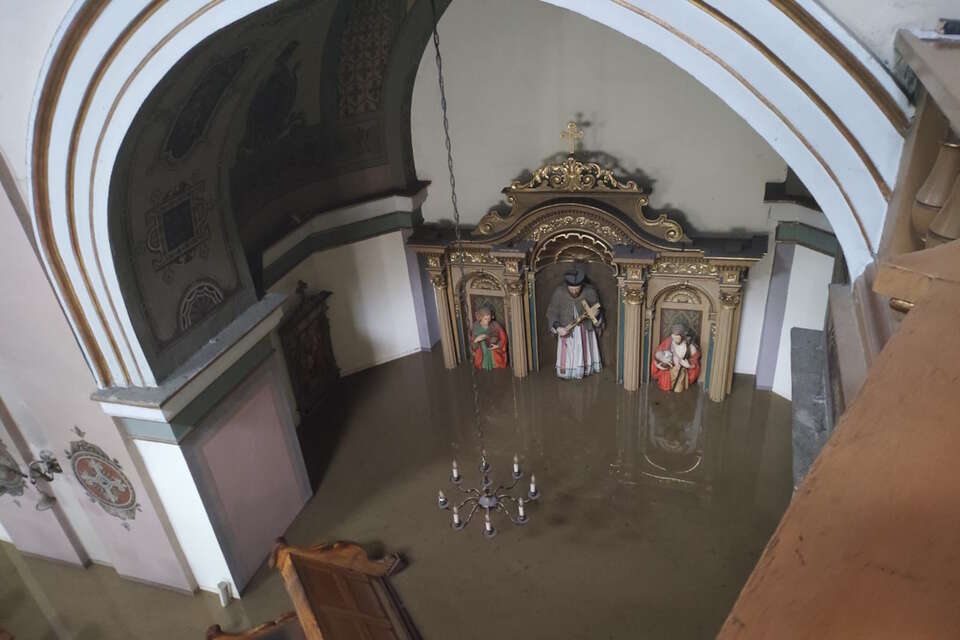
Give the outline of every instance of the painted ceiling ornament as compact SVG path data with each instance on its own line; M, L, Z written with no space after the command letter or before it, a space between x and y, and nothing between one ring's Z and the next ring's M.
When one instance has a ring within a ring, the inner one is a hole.
M209 251L210 230L208 217L213 205L203 197L205 183L202 179L192 183L182 182L165 193L156 190L151 196L153 205L145 214L147 230L146 249L153 255L152 264L155 271L161 273L164 282L172 282L174 265L188 263L196 257L206 258Z
M18 464L6 447L4 442L0 440L0 495L22 496L24 492L26 483L25 480L27 476L20 469Z
M93 503L97 503L109 514L122 520L124 528L130 529L128 521L134 519L137 511L143 510L136 500L135 489L117 460L109 456L99 447L85 440L85 432L74 426L73 431L81 438L70 442L70 450L66 452L75 476Z

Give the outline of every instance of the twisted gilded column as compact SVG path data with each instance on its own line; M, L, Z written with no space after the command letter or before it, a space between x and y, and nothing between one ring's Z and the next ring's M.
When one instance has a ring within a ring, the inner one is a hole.
M448 293L448 284L446 274L442 271L428 270L434 288L444 364L447 369L453 369L457 367L456 345L454 335L454 329Z
M624 333L623 370L623 384L625 389L633 391L639 388L641 357L641 344L640 346L642 323L641 311L644 299L644 291L642 287L628 284L624 292L624 316L623 329Z
M525 286L524 280L520 278L506 283L508 295L508 301L510 353L510 357L514 375L519 378L527 377L528 371L526 335L524 322L525 310L524 300Z

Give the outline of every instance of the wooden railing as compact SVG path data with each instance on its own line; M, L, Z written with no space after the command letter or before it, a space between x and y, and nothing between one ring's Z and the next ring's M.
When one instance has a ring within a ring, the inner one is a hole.
M960 245L960 241L894 258L880 264L874 291L913 304L902 323L873 363L863 386L797 492L719 634L719 638L821 639L832 638L960 638L960 553L956 539L960 528L960 481L955 460L960 448Z

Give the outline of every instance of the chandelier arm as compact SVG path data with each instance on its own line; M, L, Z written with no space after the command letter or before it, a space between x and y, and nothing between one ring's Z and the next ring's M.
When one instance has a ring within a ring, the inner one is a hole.
M512 523L517 524L522 524L522 522L514 518L514 517L504 503L498 502L496 507L498 510L502 510L507 517Z
M476 512L479 508L479 503L475 502L470 512L463 521L463 526L466 527L469 523Z
M468 497L459 503L456 507L458 511L466 504L471 502L478 503L478 498L476 497Z
M454 483L454 486L462 493L466 495L472 495L478 497L482 494L475 488L465 489L459 484Z

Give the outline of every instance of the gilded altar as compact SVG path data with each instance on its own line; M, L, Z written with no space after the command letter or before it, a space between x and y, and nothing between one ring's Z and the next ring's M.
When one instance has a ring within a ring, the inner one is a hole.
M511 209L507 212L490 211L457 242L452 228L425 224L412 235L407 244L421 256L435 292L445 366L453 369L466 359L468 330L475 310L481 304L495 309L508 334L510 367L517 378L539 369L549 348L540 309L558 270L574 262L586 266L592 283L599 285L611 335L603 353L604 367L616 366L616 379L630 391L649 381L651 357L673 322L681 321L694 332L701 347L702 382L712 400L721 401L730 390L739 331L744 280L750 268L766 253L767 235L698 238L665 214L647 217L648 196L635 182L618 178L611 170L592 162L581 162L571 155L563 162L540 167L528 180L515 181L502 190Z

